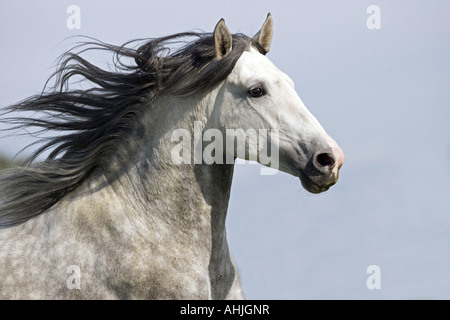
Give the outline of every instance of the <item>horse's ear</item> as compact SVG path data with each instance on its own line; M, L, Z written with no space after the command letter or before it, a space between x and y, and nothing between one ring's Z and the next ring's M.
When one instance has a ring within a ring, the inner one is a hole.
M257 42L260 46L260 51L264 50L260 53L265 54L269 51L273 35L273 21L272 17L270 13L268 13L267 17L261 29L253 38L253 40Z
M214 30L214 42L216 54L217 59L221 59L231 52L232 46L232 36L230 32L226 26L225 23L224 19L222 18L217 24Z

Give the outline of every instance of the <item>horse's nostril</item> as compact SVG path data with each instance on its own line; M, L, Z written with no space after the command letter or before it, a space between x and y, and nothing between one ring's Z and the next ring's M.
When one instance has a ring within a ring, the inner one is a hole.
M324 167L327 166L333 166L335 162L334 156L328 153L322 153L318 155L317 156L317 161L320 165Z

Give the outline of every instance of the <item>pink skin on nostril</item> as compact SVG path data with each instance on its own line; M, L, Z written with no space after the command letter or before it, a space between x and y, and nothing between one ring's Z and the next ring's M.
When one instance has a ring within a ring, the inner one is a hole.
M335 164L334 162L333 172L337 175L339 170L342 166L345 159L345 156L342 149L337 144L334 139L333 139L329 136L327 136L327 141L330 147L335 158Z

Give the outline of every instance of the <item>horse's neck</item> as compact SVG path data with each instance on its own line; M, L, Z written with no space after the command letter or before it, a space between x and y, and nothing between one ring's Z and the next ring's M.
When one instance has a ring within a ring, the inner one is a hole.
M147 132L139 137L144 137L142 142L121 146L121 160L111 159L109 168L101 168L80 188L65 203L75 209L66 211L74 212L81 217L72 220L84 222L79 224L83 229L94 224L107 231L98 230L98 234L104 238L105 233L114 235L111 241L119 242L120 247L126 247L128 256L137 255L137 261L142 261L138 268L147 268L145 273L157 272L159 267L164 274L168 264L172 271L167 276L167 285L172 287L172 283L185 283L189 287L204 284L200 297L205 298L222 299L228 297L243 297L237 272L230 254L226 237L225 223L234 165L230 164L203 165L194 163L177 165L171 160L171 149L174 144L171 140L171 133L176 129L182 127L192 127L192 122L198 119L208 120L205 115L195 115L188 109L176 109L177 105L166 105L151 110L160 113L154 117L149 116L149 120L143 119L144 123L149 123ZM181 112L173 116L162 117L163 110L171 112ZM89 239L96 235L88 234ZM58 216L67 218L67 214ZM164 128L157 126L164 123Z
M191 163L178 165L173 162L171 152L174 144L171 140L172 131L181 127L192 132L194 121L206 122L208 117L207 110L215 98L209 95L200 100L195 99L175 100L161 100L159 104L153 106L143 121L146 125L144 139L139 150L129 150L129 159L135 159L123 166L124 170L115 176L111 181L111 186L116 190L114 194L132 201L134 208L133 212L140 212L141 218L148 219L149 223L157 219L166 223L171 230L176 230L198 235L213 242L219 239L224 240L226 214L229 200L234 164L222 164L204 165ZM211 246L217 245L211 242Z
M135 165L131 167L127 173L118 178L117 182L126 185L122 190L141 190L133 193L136 198L135 203L141 203L141 214L148 223L156 225L157 231L150 226L150 238L159 233L159 238L150 241L161 241L160 246L182 246L185 258L197 261L203 269L207 267L211 298L222 299L228 296L242 297L238 276L231 258L226 236L225 223L233 174L234 164L218 164L206 165L193 163L176 165L171 158L171 151L174 144L171 140L172 131L180 127L192 131L193 121L200 121L204 124L208 118L206 111L212 102L203 98L203 106L198 104L191 106L165 105L154 111L178 113L170 116L158 118L158 122L147 120L150 125L146 136L148 138ZM162 123L172 128L157 128ZM189 256L186 252L195 252L195 256ZM161 229L165 230L163 236Z

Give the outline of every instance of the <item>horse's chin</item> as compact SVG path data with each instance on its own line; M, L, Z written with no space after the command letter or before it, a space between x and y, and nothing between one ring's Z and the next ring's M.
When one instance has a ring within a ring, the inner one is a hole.
M309 192L314 194L318 194L326 191L333 185L337 182L337 180L327 184L321 185L315 182L304 173L300 169L299 174L299 178L304 189Z

